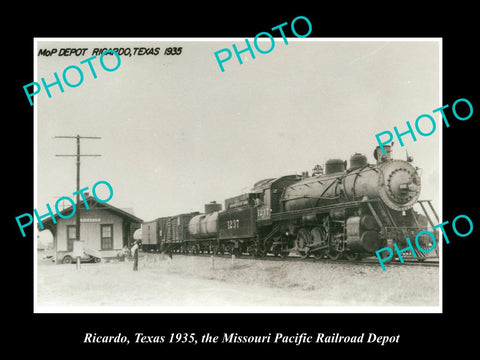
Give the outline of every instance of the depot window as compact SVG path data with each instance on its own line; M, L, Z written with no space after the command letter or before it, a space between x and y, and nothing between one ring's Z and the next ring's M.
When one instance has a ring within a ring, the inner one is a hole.
M104 224L102 225L101 226L101 249L104 250L109 250L113 249L113 224Z
M73 251L73 244L76 239L76 226L74 225L68 225L67 228L67 251Z

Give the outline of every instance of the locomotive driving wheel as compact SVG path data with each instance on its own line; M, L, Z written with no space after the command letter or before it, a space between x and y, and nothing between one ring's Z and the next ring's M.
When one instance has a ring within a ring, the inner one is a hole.
M329 249L328 253L327 254L330 259L334 261L338 260L341 256L342 253L332 249Z
M336 250L335 241L335 227L331 227L331 223L329 217L325 217L323 221L323 226L321 227L325 230L324 241L325 245L328 245L328 249L326 250L326 254L328 258L334 261L335 261L341 258L342 252Z
M299 254L300 254L302 258L304 258L308 257L309 253L309 247L312 243L312 238L309 231L307 229L303 228L299 230L295 243L295 247Z
M315 226L310 232L311 237L312 241L312 247L311 251L317 261L326 257L328 252L326 248L327 244L327 229L323 226Z
M326 244L327 237L327 233L325 228L322 226L317 226L312 229L310 233L311 234L312 242L315 245L321 245Z
M346 258L350 261L355 261L360 260L361 257L359 253L356 253L354 252L349 251L345 253Z

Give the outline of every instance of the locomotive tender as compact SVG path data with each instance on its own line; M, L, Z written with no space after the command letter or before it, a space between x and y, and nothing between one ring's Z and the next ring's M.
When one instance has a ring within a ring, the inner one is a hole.
M334 261L343 256L350 260L356 260L364 256L374 255L376 250L397 245L407 245L406 238L413 238L419 231L435 226L424 204L428 205L432 214L439 220L430 200L419 200L421 185L420 169L413 166L411 156L404 160L392 159L391 145L387 145L385 156L378 146L373 153L377 164L368 164L366 156L357 153L352 156L348 169L346 160L330 159L325 163L325 173L317 166L314 174L290 175L258 181L249 192L225 200L225 209L215 202L205 205L205 213L183 214L168 218L160 218L142 225L149 228L155 222L156 234L154 248L161 251L230 253L235 254L248 253L253 256L263 256L270 254L284 256L294 253L303 257L314 256L319 258L328 257ZM428 235L419 238L422 248L430 248L431 239ZM412 208L417 203L421 206L424 215L418 213ZM415 250L418 260L423 260L425 255L422 251ZM149 234L143 229L142 234Z

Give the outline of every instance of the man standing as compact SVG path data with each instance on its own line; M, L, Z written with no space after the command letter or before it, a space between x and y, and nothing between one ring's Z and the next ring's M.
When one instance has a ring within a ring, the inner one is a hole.
M139 247L138 240L134 241L134 244L131 249L131 253L134 259L133 270L136 271L138 270L138 253Z

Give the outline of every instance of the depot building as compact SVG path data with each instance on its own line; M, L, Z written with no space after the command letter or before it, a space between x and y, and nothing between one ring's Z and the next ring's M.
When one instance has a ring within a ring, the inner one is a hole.
M55 213L55 223L51 216L42 221L43 230L38 223L39 231L49 230L53 237L54 260L57 264L74 262L80 248L84 250L82 257L88 258L93 256L97 259L112 258L122 254L124 247L130 248L134 240L133 233L140 228L143 220L135 216L129 211L115 207L107 203L98 202L94 197L85 193L88 211L83 200L76 204L76 214L66 220ZM80 218L80 243L76 243L77 237L77 229L76 222L77 212ZM62 210L61 214L67 217L72 213L73 209L69 206Z

